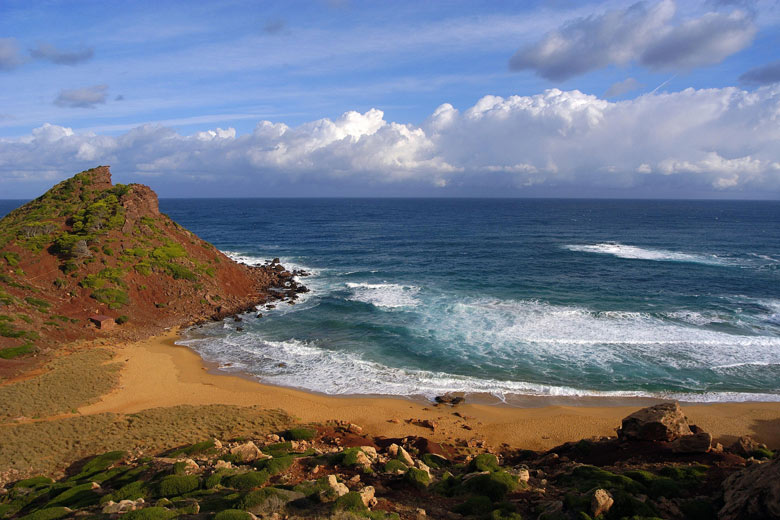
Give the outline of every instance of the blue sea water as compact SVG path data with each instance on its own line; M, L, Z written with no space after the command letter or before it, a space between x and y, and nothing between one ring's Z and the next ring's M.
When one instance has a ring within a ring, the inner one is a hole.
M252 264L279 257L285 265L313 273L301 281L313 290L297 304L262 310L262 319L249 314L241 324L228 320L186 332L183 342L226 370L250 373L265 382L333 394L378 394L433 397L449 390L491 394L503 399L519 395L564 396L596 395L670 397L694 401L780 400L780 202L571 200L331 199L163 199L160 209L234 258Z

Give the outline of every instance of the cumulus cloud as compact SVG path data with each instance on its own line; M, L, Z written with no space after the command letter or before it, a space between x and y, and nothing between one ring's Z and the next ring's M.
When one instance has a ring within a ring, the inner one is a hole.
M19 53L19 49L16 40L13 38L0 38L0 70L7 70L12 69L19 65L23 62Z
M55 105L63 107L76 108L93 108L98 104L102 104L106 102L108 85L94 85L96 86L85 87L77 89L66 90L62 90L54 101Z
M757 85L766 85L780 82L780 60L778 60L749 70L740 76L740 81L746 84Z
M612 84L604 94L605 98L612 98L621 96L625 94L639 89L642 85L634 78L630 77L622 81Z
M34 58L49 61L56 64L71 65L75 65L91 59L94 54L94 49L90 48L85 48L74 51L67 51L59 49L50 44L44 43L39 43L36 47L30 50L30 55Z
M675 24L674 18L676 6L673 0L662 0L652 5L641 2L624 9L617 9L567 22L558 29L547 34L538 42L520 49L510 59L509 65L512 70L533 70L542 77L553 80L563 80L611 65L623 65L635 61L654 69L686 70L719 62L750 44L756 32L752 19L745 11L737 10L730 13L710 12L699 17Z
M335 120L321 119L293 127L269 121L260 121L251 134L239 135L232 127L184 135L161 125L144 125L117 136L77 133L68 128L46 124L23 138L0 139L0 171L61 171L63 176L95 164L109 164L126 175L155 175L171 181L188 182L195 177L210 181L241 180L258 186L337 182L351 186L429 186L434 189L494 188L494 193L521 194L525 186L570 186L636 188L651 192L654 185L673 183L683 189L772 192L780 195L780 127L776 124L780 108L780 85L748 92L737 88L707 89L644 95L628 101L612 102L579 92L553 89L531 96L486 96L464 111L443 103L421 126L386 121L382 111L348 112Z

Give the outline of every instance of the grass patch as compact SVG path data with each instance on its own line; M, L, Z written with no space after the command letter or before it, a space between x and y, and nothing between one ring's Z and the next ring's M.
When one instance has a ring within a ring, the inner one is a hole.
M200 486L200 482L198 477L194 475L169 475L162 478L158 485L158 495L162 497L171 497L178 496L197 490Z
M47 372L31 379L0 387L0 400L3 404L0 416L10 418L21 416L31 417L52 415L58 413L66 413L73 409L95 401L102 395L111 390L118 382L118 364L103 364L113 358L109 350L95 349L71 354L54 360L45 366ZM4 349L0 355L8 350Z
M310 428L301 427L297 428L293 428L289 430L285 433L285 437L286 437L292 440L300 441L304 440L307 441L311 441L316 435L316 430Z

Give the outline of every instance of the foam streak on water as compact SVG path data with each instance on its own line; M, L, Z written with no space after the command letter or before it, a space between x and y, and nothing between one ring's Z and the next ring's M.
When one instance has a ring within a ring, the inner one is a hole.
M570 251L603 254L615 256L619 258L655 261L685 262L698 263L708 265L735 265L731 261L719 257L715 255L694 254L658 249L645 248L617 243L600 243L589 245L568 245L564 247Z

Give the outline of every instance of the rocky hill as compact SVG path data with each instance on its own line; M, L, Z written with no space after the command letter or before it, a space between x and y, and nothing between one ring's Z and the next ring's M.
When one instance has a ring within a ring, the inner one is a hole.
M60 183L40 197L13 211L0 221L0 378L13 375L45 358L52 349L75 340L106 336L133 339L157 332L164 328L230 315L250 308L269 299L284 296L293 297L305 289L293 280L293 275L277 263L255 268L236 263L159 211L157 196L148 186L112 184L109 167L101 166L78 174ZM117 325L100 329L90 319L101 315L113 318Z

